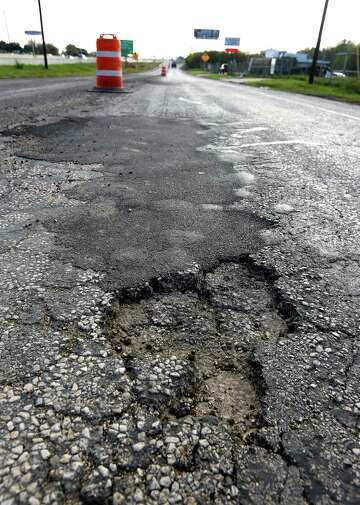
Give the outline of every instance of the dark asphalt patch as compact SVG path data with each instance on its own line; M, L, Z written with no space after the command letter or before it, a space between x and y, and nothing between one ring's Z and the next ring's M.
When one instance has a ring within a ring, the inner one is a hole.
M219 258L254 252L262 245L258 232L270 225L252 214L232 208L234 189L237 183L232 177L232 164L221 162L212 154L197 151L200 141L197 122L187 120L171 120L162 118L121 116L117 117L69 118L47 125L25 127L18 145L19 155L48 161L52 163L70 161L79 164L102 164L104 168L96 168L104 176L81 184L75 184L65 193L69 198L82 201L82 205L65 210L56 220L50 219L44 223L49 230L56 233L60 257L80 266L108 272L111 285L129 285L143 281L157 274L192 267L195 262L207 267ZM200 142L207 142L203 134Z

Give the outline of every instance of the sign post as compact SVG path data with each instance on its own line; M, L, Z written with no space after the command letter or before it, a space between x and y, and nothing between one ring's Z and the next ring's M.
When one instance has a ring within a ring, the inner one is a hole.
M37 36L41 35L41 31L31 30L26 30L24 33L26 34L24 35ZM32 45L33 56L35 56L35 40L31 39L30 38L31 47Z
M207 53L203 53L201 56L201 59L203 63L203 67L205 71L205 66L207 62L208 62L210 58L208 54Z

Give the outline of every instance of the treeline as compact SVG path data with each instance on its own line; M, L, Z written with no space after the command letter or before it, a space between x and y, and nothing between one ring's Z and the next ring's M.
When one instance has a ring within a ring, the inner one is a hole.
M249 55L241 52L237 53L229 53L217 51L204 51L189 54L185 59L185 61L187 68L197 68L201 67L203 63L201 58L204 53L205 52L209 55L209 63L228 63L231 61L239 62L244 62L248 59Z
M18 42L13 42L7 43L1 39L0 44L0 53L32 54L43 54L43 45L39 43L34 44L30 42L22 46ZM81 54L87 56L89 55L88 51L84 48L80 48L73 44L68 44L65 49L61 54L68 56L78 56ZM47 42L46 49L48 54L59 55L60 53L59 49L53 44Z
M204 51L190 54L186 57L185 61L188 68L199 68L203 65L201 57L205 52L209 55L209 63L229 63L230 61L234 62L244 62L248 60L252 57L264 57L265 52L257 54L250 54L242 52L236 53L228 53L219 51ZM329 61L331 66L332 67L341 66L344 57L339 55L339 53L344 53L351 55L348 60L348 64L349 68L356 67L355 57L356 49L356 44L349 40L344 39L335 46L322 49L319 55L319 59ZM297 52L304 53L311 57L313 56L315 48L306 48Z
M339 53L355 54L357 45L353 42L349 40L344 39L339 43L335 46L322 49L319 54L319 59L323 60L330 61L331 65L333 65L338 57ZM314 53L315 49L316 48L306 48L298 52L307 54L312 58Z
M321 50L319 54L319 59L329 61L331 68L337 70L341 70L349 72L356 72L357 68L357 55L356 57L357 45L353 42L345 39L333 47L329 47ZM300 52L307 53L309 57L313 57L314 52L315 48L306 48Z

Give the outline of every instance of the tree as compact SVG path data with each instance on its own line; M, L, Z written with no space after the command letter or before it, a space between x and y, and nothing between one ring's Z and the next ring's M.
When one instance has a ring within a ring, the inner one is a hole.
M50 43L46 43L46 47L47 53L51 54L52 55L59 55L59 49L54 45Z
M72 44L68 44L65 49L65 55L70 56L76 56L79 54L80 50L81 49Z
M0 52L16 53L20 53L22 52L22 48L19 43L15 42L5 43L7 42L1 41L0 42Z
M57 55L59 55L59 51L57 47L54 45L50 43L46 43L46 50L48 54ZM42 55L43 53L43 47L42 43L37 43L35 46L35 54ZM24 46L24 52L26 47L27 52L31 52L27 50L29 49L28 48L29 44L26 46ZM31 48L32 51L32 46L30 46Z
M42 44L38 43L33 46L34 42L30 41L22 47L19 43L15 42L5 43L7 42L0 40L0 52L17 53L21 53L32 54L34 49L36 54L42 54L43 52ZM57 55L59 54L59 50L54 44L48 43L46 46L47 52L50 54Z
M33 45L30 43L24 45L23 52L27 54L31 54L33 51Z
M81 54L88 55L88 53L86 49L80 48L72 44L68 44L65 49L65 55L70 56L78 56Z

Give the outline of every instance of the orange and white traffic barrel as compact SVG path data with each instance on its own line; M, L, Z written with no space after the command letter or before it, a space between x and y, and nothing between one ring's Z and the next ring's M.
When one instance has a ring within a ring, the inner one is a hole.
M162 65L161 68L161 76L166 76L167 74L167 69L166 65Z
M95 90L101 91L120 92L123 88L123 80L121 56L120 42L114 34L101 34L96 43L96 86Z

